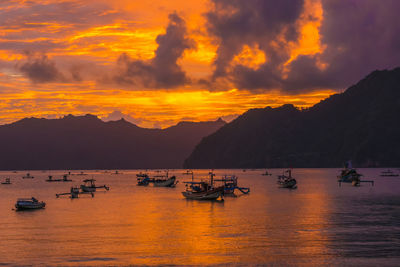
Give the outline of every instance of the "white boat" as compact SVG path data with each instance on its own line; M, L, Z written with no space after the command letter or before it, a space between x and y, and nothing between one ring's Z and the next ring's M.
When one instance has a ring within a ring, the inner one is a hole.
M15 203L15 208L18 210L29 210L40 209L44 208L46 204L43 201L39 202L36 198L32 197L33 198L22 198L18 199L16 205Z

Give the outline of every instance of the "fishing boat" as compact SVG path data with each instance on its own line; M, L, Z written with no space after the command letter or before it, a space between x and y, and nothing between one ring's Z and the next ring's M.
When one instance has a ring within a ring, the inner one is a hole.
M250 192L250 188L243 187L239 187L238 184L238 177L234 175L225 175L220 179L214 179L214 182L222 182L222 183L224 187L224 194L227 195L234 195L234 191L237 190L238 190L244 194L248 194Z
M168 175L168 171L167 170L165 175L155 175L152 179L151 177L148 182L153 183L154 187L175 187L178 182L177 180L176 182L176 177L174 176L169 177Z
M281 189L282 188L295 189L297 188L297 183L296 179L293 178L291 174L291 170L289 169L290 170L286 170L283 174L278 176L278 180L277 183ZM288 175L285 175L285 173L288 173Z
M355 185L358 185L360 181L360 177L364 175L360 174L353 168L352 167L351 161L349 161L345 163L345 166L343 170L341 170L341 172L339 176L337 176L338 180L338 182L343 183L341 182L347 183L351 183Z
M360 186L361 183L370 183L374 186L374 181L368 180L361 180L361 176L363 176L363 175L357 172L352 166L351 161L349 161L345 163L345 167L344 168L341 172L339 176L337 176L339 186L341 186L341 183L350 183L354 186Z
M2 183L0 184L7 185L11 184L11 182L10 178L5 178L5 181L4 182L0 182Z
M49 175L48 177L49 178L44 181L48 182L70 182L73 180L68 179L68 175L66 174L64 174L62 179L53 179L53 176Z
M31 176L30 173L27 173L26 175L21 178L26 179L33 179L34 177L35 176Z
M385 170L387 171L382 171L380 175L380 176L385 177L397 177L400 175L398 174L397 174L390 170Z
M46 204L43 201L39 202L36 198L32 197L33 198L22 198L18 199L15 205L16 210L29 210L40 209L44 208Z
M80 188L78 187L71 187L70 190L70 192L64 193L56 194L56 197L59 198L61 196L65 195L69 195L71 199L76 198L78 198L80 194L91 194L92 197L94 197L94 196L93 192L88 192L80 191Z
M109 187L105 185L101 186L96 186L95 183L96 180L94 179L86 179L82 181L85 183L80 186L80 187L83 192L95 192L97 188L98 189L103 188L107 190L108 192L109 188Z
M154 187L175 187L178 181L176 181L176 177L174 176L170 177L154 177L156 178L152 181L154 185Z
M265 171L265 172L260 175L267 176L271 176L272 174L268 172L268 170Z
M136 174L137 178L137 185L140 186L148 186L150 182L150 179L147 173L138 173L140 174Z
M187 182L183 182L186 184L186 191L182 192L182 194L185 198L189 199L198 200L216 200L220 197L222 201L223 200L224 192L225 189L223 185L218 187L214 187L214 177L215 175L211 172L209 173L210 177L210 181L198 181L200 182L193 181L193 175L192 177L192 181Z

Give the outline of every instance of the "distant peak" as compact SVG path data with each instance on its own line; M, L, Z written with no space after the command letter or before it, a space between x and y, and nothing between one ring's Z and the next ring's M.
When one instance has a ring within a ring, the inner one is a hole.
M223 123L226 124L226 123L220 116L215 122L219 123Z

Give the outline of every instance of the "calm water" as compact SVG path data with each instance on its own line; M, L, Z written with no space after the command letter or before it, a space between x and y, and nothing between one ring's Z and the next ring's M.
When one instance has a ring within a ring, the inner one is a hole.
M88 176L71 176L73 183L48 183L44 181L50 173L60 179L64 171L30 172L36 179L21 179L26 172L0 172L0 179L11 177L13 185L0 185L0 265L168 265L264 265L340 265L395 266L400 264L400 177L379 177L380 169L359 169L367 178L375 180L375 186L363 185L357 188L345 183L341 188L336 182L337 169L296 169L292 172L300 184L297 190L278 189L276 185L276 176L282 170L272 170L273 176L261 176L262 170L221 170L214 172L219 176L226 173L239 175L239 185L251 187L251 193L236 198L226 197L224 202L208 202L185 200L181 194L184 189L182 182L175 188L136 187L136 171L124 171L119 175L90 171ZM66 197L57 199L54 193L67 192L72 184L79 185L81 180L93 176L97 181L97 185L107 184L112 188L107 192L97 192L94 198L87 196L72 200ZM30 212L17 212L12 209L17 198L34 196L47 203L46 209ZM184 170L177 170L173 172L181 182L190 178L182 174ZM205 175L208 171L202 170L194 173Z

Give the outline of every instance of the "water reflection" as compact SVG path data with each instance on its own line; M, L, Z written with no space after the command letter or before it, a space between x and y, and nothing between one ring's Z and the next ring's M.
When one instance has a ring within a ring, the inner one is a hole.
M94 198L84 197L79 199L55 198L55 193L68 190L71 184L55 183L45 183L48 173L31 172L36 178L28 181L14 176L12 187L0 187L0 249L1 253L0 264L8 263L20 265L152 265L167 264L184 265L253 264L336 265L393 264L400 255L400 179L379 179L374 187L362 186L358 188L347 186L338 187L336 181L337 169L297 169L294 173L300 187L296 190L277 189L276 176L282 170L272 170L275 176L261 176L261 170L243 172L235 170L216 170L217 177L224 174L237 174L241 185L251 187L251 194L240 197L226 197L224 202L193 201L182 198L183 184L179 183L177 188L136 187L135 171L124 171L120 176L99 172L88 175L94 175L99 184L110 184L111 190L107 192L97 192ZM17 197L24 197L32 195L47 202L46 210L32 212L16 212L11 210ZM368 177L373 177L380 170L362 170ZM182 170L176 170L174 174L185 179ZM79 184L82 177L73 177L75 186ZM198 172L207 176L208 169Z

